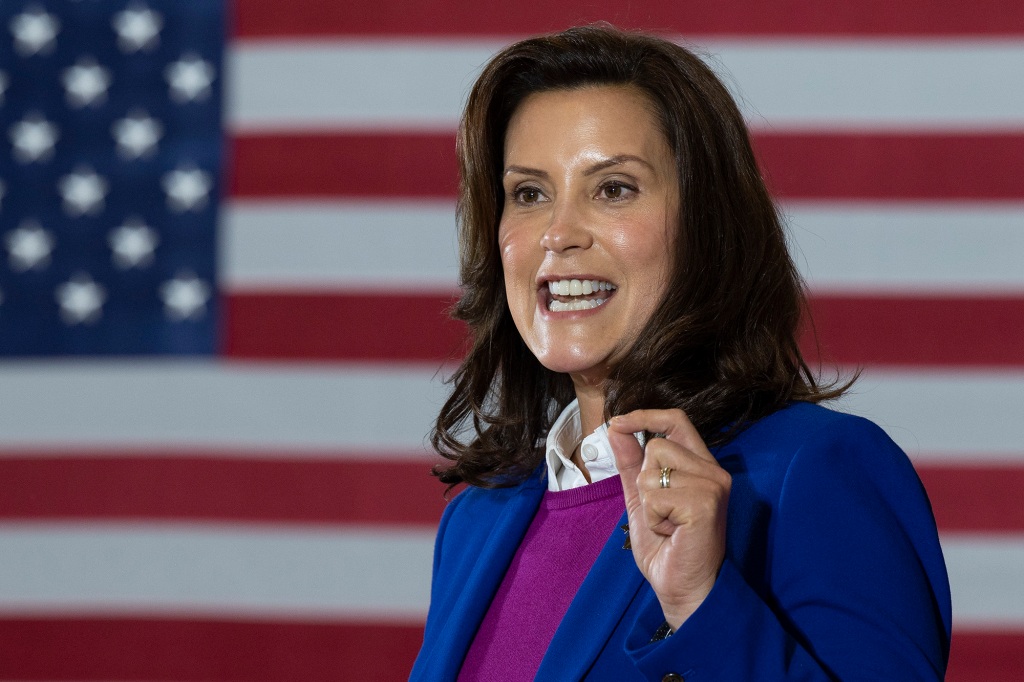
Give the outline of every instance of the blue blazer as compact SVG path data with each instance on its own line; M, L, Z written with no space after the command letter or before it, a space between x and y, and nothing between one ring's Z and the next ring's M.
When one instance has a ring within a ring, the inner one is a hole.
M805 403L796 403L759 421L713 453L732 477L725 562L710 595L673 636L658 642L649 641L664 619L653 590L640 573L618 527L609 529L609 538L561 622L535 679L540 680L660 681L672 672L689 681L839 680L943 680L949 650L951 610L948 582L932 512L922 485L905 454L872 422ZM490 490L469 488L454 498L444 513L436 539L431 600L422 648L409 679L417 682L453 680L546 489L544 466L517 487Z

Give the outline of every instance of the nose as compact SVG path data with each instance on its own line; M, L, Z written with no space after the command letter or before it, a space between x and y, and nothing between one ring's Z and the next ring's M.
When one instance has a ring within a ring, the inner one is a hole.
M571 203L566 202L552 210L550 222L541 237L540 244L545 250L557 253L561 253L576 248L587 249L593 244L592 234L587 227L581 209Z

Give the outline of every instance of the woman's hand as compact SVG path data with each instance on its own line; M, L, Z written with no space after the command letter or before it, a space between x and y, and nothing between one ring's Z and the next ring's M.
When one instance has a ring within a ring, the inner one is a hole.
M726 518L731 482L731 475L720 467L687 417L682 410L638 410L613 418L609 424L608 434L621 478L628 515L630 540L637 565L655 591L669 625L675 630L696 610L712 589L725 554ZM633 434L644 431L665 435L653 438L642 448ZM661 486L663 468L670 468L668 489Z

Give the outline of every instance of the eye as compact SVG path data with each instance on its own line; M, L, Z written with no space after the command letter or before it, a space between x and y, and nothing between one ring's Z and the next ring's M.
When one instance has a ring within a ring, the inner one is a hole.
M599 186L598 193L603 198L612 201L620 201L627 198L638 190L637 189L620 181L609 181Z
M539 189L529 186L516 188L512 193L512 198L517 204L524 205L530 205L535 204L542 200L543 195Z

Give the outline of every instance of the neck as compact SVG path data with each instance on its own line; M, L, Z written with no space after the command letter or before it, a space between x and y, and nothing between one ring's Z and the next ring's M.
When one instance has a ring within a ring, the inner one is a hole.
M581 432L584 437L590 434L604 423L604 412L605 394L602 385L596 385L587 383L575 382L576 396L579 402L581 425Z

